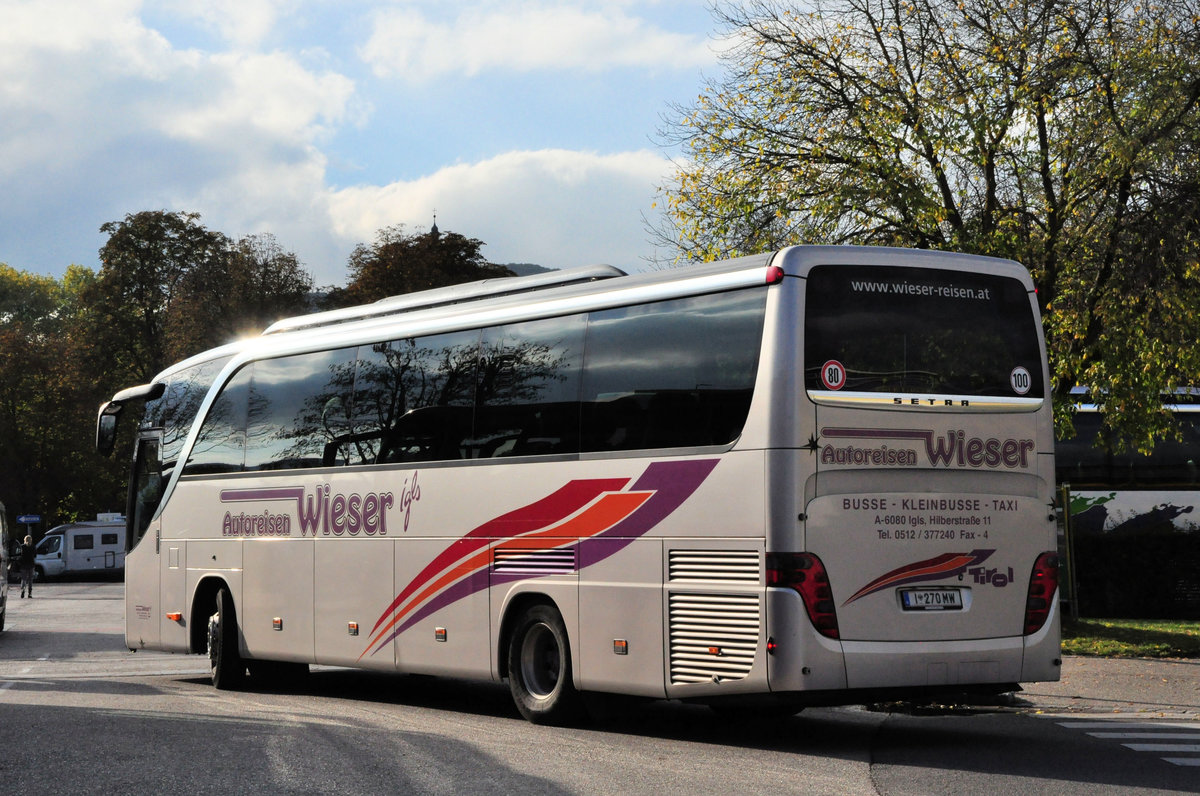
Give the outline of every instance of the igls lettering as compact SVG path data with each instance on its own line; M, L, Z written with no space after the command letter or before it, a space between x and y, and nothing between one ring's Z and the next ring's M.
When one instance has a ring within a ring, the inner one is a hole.
M388 535L388 511L397 505L392 492L357 494L333 493L329 484L322 484L312 493L305 493L297 498L299 521L302 536L333 535ZM403 529L407 529L413 499L411 495L406 503L402 498L402 503L405 507Z

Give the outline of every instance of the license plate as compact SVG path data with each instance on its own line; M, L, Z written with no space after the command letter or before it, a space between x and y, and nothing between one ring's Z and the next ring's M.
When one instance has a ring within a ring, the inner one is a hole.
M902 606L904 610L961 610L963 606L962 595L960 589L952 588L950 589L909 589L900 591Z

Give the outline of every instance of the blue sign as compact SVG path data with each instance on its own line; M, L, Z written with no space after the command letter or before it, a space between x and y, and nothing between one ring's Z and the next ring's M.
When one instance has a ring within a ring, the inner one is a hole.
M29 525L41 523L42 519L40 515L20 515L17 519L17 523Z

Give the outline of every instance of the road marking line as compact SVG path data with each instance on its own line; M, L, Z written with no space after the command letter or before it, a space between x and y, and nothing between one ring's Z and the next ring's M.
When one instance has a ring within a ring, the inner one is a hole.
M17 680L10 680L1 685L0 686L0 693L4 692L12 688L15 684ZM32 670L32 667L27 667L20 671L17 676L19 677L28 673Z
M1200 740L1200 732L1172 732L1172 730L1196 730L1199 723L1163 720L1148 718L1140 721L1116 720L1055 720L1060 726L1070 729L1084 730L1089 737L1106 740L1149 740L1153 741ZM1200 755L1200 744L1144 743L1122 743L1121 745L1135 752L1160 753L1192 753ZM1160 756L1161 760L1177 766L1200 767L1200 757L1174 757ZM1136 732L1111 732L1090 730L1139 730Z

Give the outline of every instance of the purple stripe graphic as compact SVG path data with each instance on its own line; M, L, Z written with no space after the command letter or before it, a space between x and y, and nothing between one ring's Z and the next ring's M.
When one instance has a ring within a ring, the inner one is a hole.
M220 499L222 503L237 502L264 501L299 500L304 496L304 487L287 487L283 488L239 489L221 490Z
M594 538L608 540L604 554L589 563L594 563L616 554L659 523L691 496L717 465L717 459L681 462L657 462L650 465L640 479L631 487L631 491L643 491L656 490L654 495L637 511L620 523Z
M929 442L933 437L933 432L929 430L901 429L871 429L831 428L827 427L822 429L822 436L838 439L869 439L892 440L917 440Z

